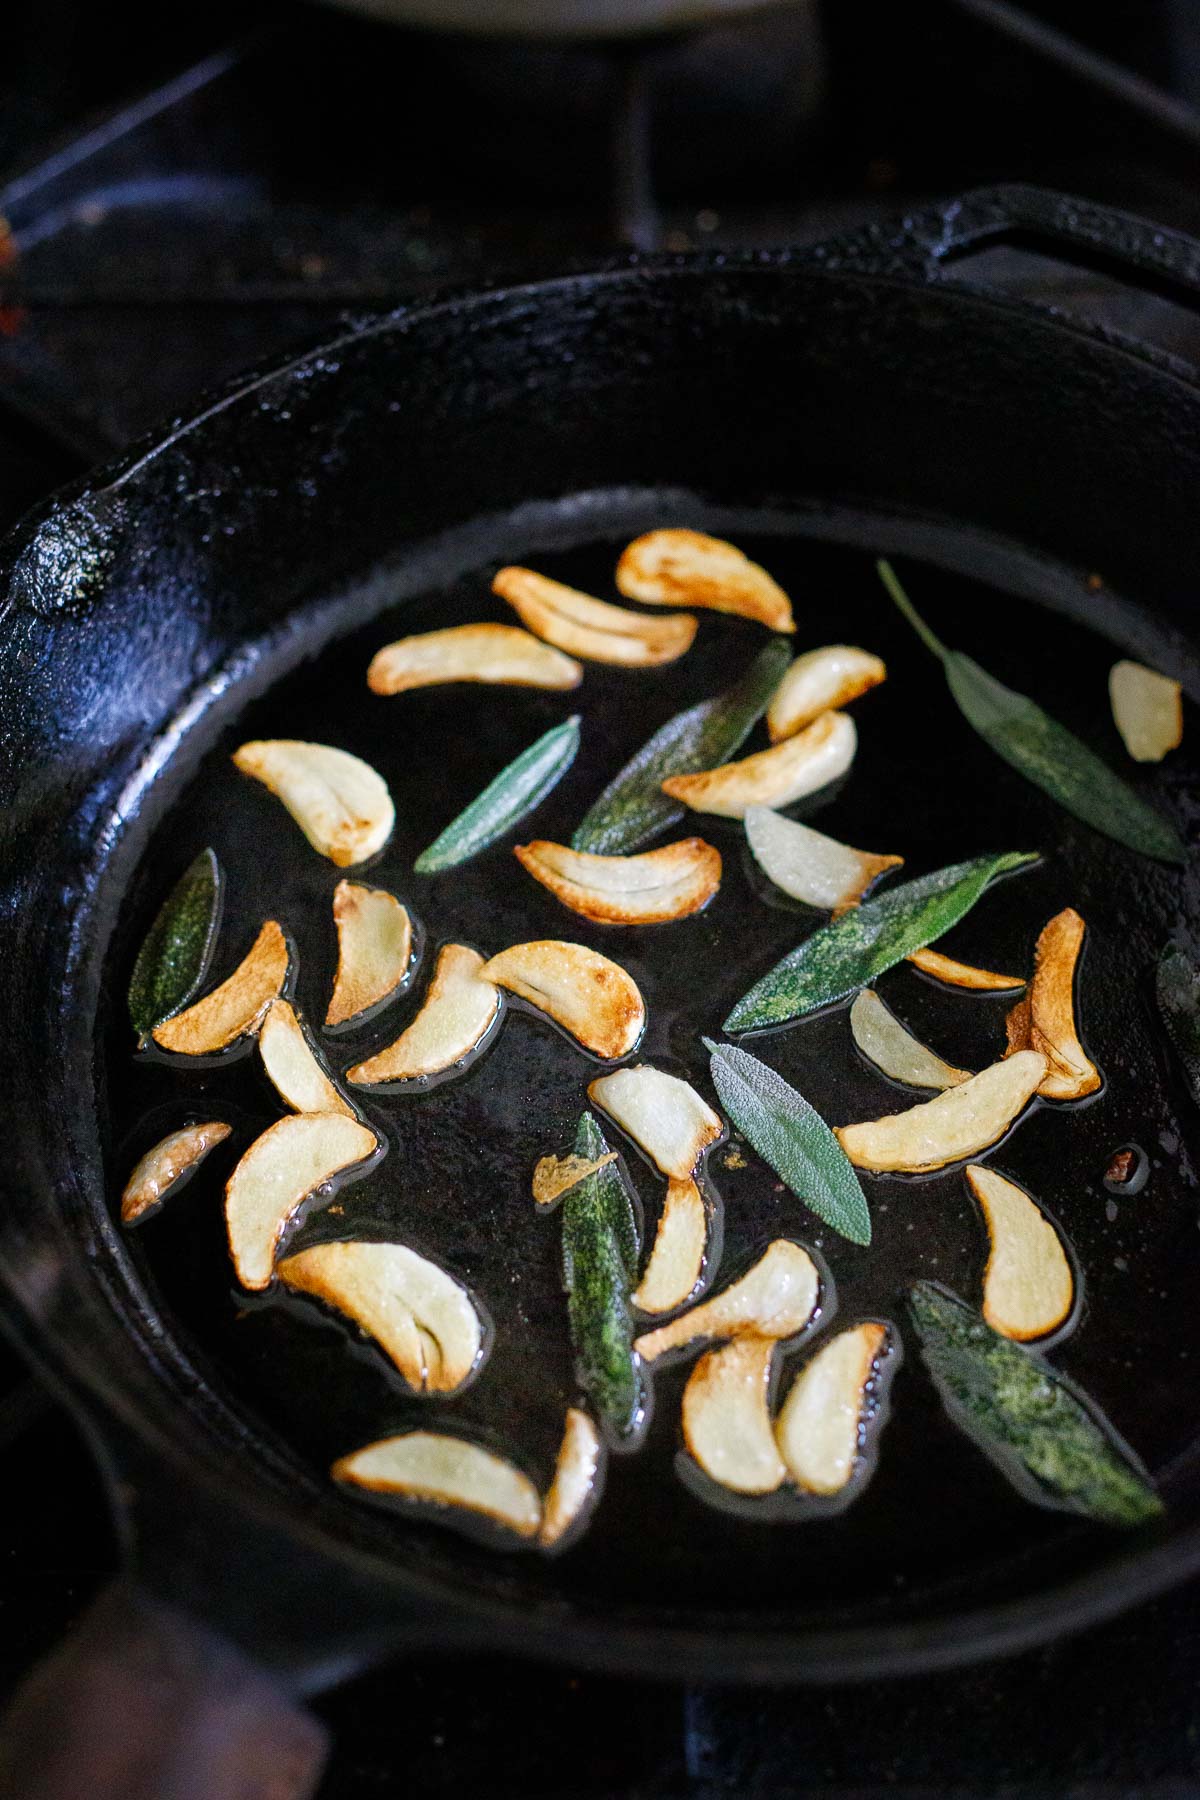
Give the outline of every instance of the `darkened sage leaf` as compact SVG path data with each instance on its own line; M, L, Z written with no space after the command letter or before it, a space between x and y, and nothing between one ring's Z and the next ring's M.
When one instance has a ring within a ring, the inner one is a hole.
M1183 951L1169 944L1161 953L1156 972L1156 996L1161 1017L1184 1073L1194 1099L1200 1105L1200 972Z
M832 1229L856 1244L867 1245L872 1238L869 1207L856 1173L837 1140L815 1109L779 1074L742 1049L703 1040L711 1054L711 1072L721 1104L736 1128L800 1199Z
M563 1267L570 1325L580 1379L598 1413L617 1438L630 1436L643 1412L643 1388L639 1359L633 1348L634 1332L629 1310L629 1296L636 1279L641 1245L631 1198L617 1162L598 1168L568 1191L562 1203ZM583 1113L575 1140L574 1153L590 1161L606 1155L609 1149L592 1114Z
M778 1026L848 996L912 953L929 945L962 919L996 877L1039 860L1034 854L1012 852L956 864L898 886L829 922L788 954L738 1002L723 1025L729 1033Z
M931 1283L920 1282L910 1292L910 1311L922 1345L922 1355L953 1421L966 1431L1023 1496L1043 1506L1074 1512L1114 1526L1137 1526L1158 1516L1164 1509L1148 1478L1128 1447L1102 1424L1084 1395L1040 1356L992 1330L969 1306Z
M736 685L723 694L707 699L668 720L621 770L588 811L571 839L574 850L602 854L624 854L635 850L684 817L685 808L661 792L661 781L671 775L691 773L717 766L734 755L764 711L791 661L791 651L786 639L774 638L761 650Z
M949 688L964 717L998 755L1070 813L1098 831L1144 855L1165 861L1184 862L1187 851L1176 829L1088 747L1029 698L1005 686L964 653L947 649L920 619L888 562L879 560L878 571L893 600L933 653L941 659Z
M128 1008L131 1021L140 1038L145 1039L154 1028L182 1009L200 987L208 970L219 924L223 879L215 853L207 848L192 862L161 907L139 951L130 980Z
M503 769L417 858L413 870L427 875L459 865L480 853L522 820L544 799L570 767L577 753L580 737L580 718L576 714L544 734Z

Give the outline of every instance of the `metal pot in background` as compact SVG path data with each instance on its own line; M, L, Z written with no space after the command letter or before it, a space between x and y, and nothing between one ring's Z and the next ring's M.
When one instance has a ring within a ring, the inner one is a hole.
M765 6L762 0L336 0L341 4L390 22L479 35L590 38L643 35L692 28L734 15L779 10L779 0Z

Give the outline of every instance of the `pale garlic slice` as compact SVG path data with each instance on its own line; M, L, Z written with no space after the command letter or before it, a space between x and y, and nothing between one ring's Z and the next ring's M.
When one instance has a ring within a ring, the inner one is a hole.
M720 1293L636 1340L635 1347L645 1363L704 1338L724 1339L749 1334L772 1339L792 1338L808 1324L817 1306L820 1287L819 1271L806 1250L789 1239L776 1239L745 1274Z
M1157 762L1181 743L1183 731L1182 692L1181 683L1133 661L1122 660L1113 665L1109 678L1109 692L1114 721L1130 756L1138 762Z
M886 666L880 658L857 647L845 645L830 645L807 652L795 658L772 697L766 715L768 733L773 744L793 735L823 712L841 708L886 679Z
M354 1109L337 1088L290 1003L278 996L269 1006L258 1033L258 1049L266 1073L284 1103L297 1113L340 1112L354 1118Z
M776 1340L748 1334L705 1353L691 1372L682 1397L682 1428L689 1455L711 1479L732 1492L757 1496L777 1491L787 1475L775 1438L769 1407Z
M512 566L499 569L492 583L494 592L508 602L531 631L567 653L587 660L632 667L655 666L676 660L690 648L697 631L697 620L689 614L645 615L601 601L526 568Z
M551 1485L545 1496L538 1542L545 1548L557 1546L580 1525L598 1498L604 1463L604 1449L596 1426L588 1414L579 1408L567 1408L564 1431Z
M854 759L858 736L852 719L845 713L826 712L797 734L768 749L707 771L667 777L661 784L663 792L695 811L742 819L752 807L784 807L829 785L848 771Z
M617 1160L617 1152L611 1152L594 1159L572 1154L560 1155L551 1154L541 1157L535 1167L532 1182L532 1192L535 1203L540 1208L550 1208L567 1192L599 1169Z
M1074 1000L1075 972L1085 933L1085 922L1074 908L1066 908L1049 921L1041 933L1036 944L1034 974L1029 988L1030 1046L1046 1055L1048 1069L1039 1091L1052 1100L1075 1100L1096 1092L1102 1084L1100 1073L1085 1051L1077 1033Z
M263 783L285 806L313 848L340 868L362 863L382 849L394 829L394 807L385 781L368 763L344 750L318 743L282 739L245 742L232 758L241 772Z
M939 951L927 947L909 954L907 961L923 973L948 985L975 991L1009 991L1025 986L1025 977L1010 976L959 961Z
M708 1211L696 1180L670 1179L654 1242L639 1284L631 1297L634 1305L643 1313L655 1315L674 1311L692 1297L701 1281L708 1241Z
M422 1004L414 1019L394 1042L348 1071L346 1079L354 1085L371 1085L420 1079L443 1073L461 1062L483 1042L498 1020L502 997L496 984L483 977L484 957L469 947L454 943L445 945L438 955L434 974Z
M628 925L654 924L685 918L704 908L719 889L723 865L720 852L695 836L640 855L620 856L579 852L551 841L541 840L514 847L514 855L529 874L571 910L595 922Z
M401 1244L369 1241L334 1241L317 1245L280 1260L275 1271L288 1288L321 1301L345 1315L380 1346L413 1390L433 1394L452 1394L469 1378L482 1352L483 1328L476 1308L465 1288L446 1270Z
M868 1388L880 1357L884 1354L889 1332L884 1324L872 1321L842 1331L824 1343L800 1370L776 1419L775 1436L790 1478L803 1491L827 1497L843 1492L861 1464L862 1442L868 1406Z
M226 1184L225 1214L231 1255L241 1285L254 1291L268 1287L273 1277L276 1251L288 1225L304 1202L333 1178L372 1157L379 1146L375 1134L362 1123L341 1113L294 1114L276 1122L247 1149Z
M481 972L484 978L513 993L555 1021L587 1050L605 1060L618 1060L636 1047L645 1026L646 1008L637 984L619 964L584 946L561 940L537 940L510 947L488 960Z
M835 1135L854 1166L878 1172L928 1172L967 1158L994 1144L1008 1130L1037 1091L1047 1069L1046 1059L1038 1052L1027 1049L991 1065L965 1082L903 1112L871 1121L836 1128Z
M983 1213L991 1244L984 1279L982 1316L993 1329L1020 1342L1039 1338L1056 1329L1069 1316L1074 1298L1074 1276L1058 1232L1027 1193L1010 1179L988 1168L971 1164L965 1171L966 1180Z
M790 599L771 576L731 543L689 529L667 528L645 534L627 545L616 567L616 584L621 594L644 603L694 606L750 618L782 633L795 630Z
M183 1055L212 1055L257 1028L270 1003L283 989L289 973L290 953L286 937L276 920L265 921L245 958L224 982L192 1005L154 1028L152 1035L154 1042L164 1049Z
M413 928L409 912L393 893L342 879L334 890L332 909L339 947L334 986L324 1021L327 1029L335 1029L373 1013L404 989L412 968Z
M425 1431L415 1431L374 1442L334 1463L331 1472L334 1479L381 1494L430 1503L449 1509L463 1509L489 1518L524 1538L536 1537L543 1517L539 1493L529 1478L504 1459L464 1439Z
M588 1097L641 1147L664 1175L682 1181L690 1177L707 1149L723 1136L725 1127L720 1117L687 1081L650 1065L640 1064L621 1068L594 1080L588 1087Z
M751 806L745 813L745 830L752 856L769 879L790 897L815 908L839 913L859 903L882 874L903 864L902 856L870 853L853 849L803 824L784 817L765 806Z
M122 1193L120 1214L123 1225L131 1225L157 1210L172 1190L195 1171L211 1149L228 1138L232 1127L219 1120L185 1126L167 1135L143 1155L133 1168Z
M891 1079L912 1086L942 1090L963 1084L971 1078L971 1072L948 1064L909 1032L894 1015L874 990L865 987L857 995L850 1011L850 1025L855 1044L864 1056Z
M386 645L374 655L367 672L368 687L379 695L391 695L427 686L461 682L524 686L566 691L578 687L584 674L580 664L521 628L505 624L480 622L409 636Z

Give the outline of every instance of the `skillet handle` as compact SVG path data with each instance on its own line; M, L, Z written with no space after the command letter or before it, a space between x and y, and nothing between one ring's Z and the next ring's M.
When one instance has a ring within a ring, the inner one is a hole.
M1043 249L1070 263L1116 271L1134 284L1200 309L1200 245L1195 238L1096 202L1018 183L973 191L944 205L911 215L898 226L875 225L813 248L815 257L829 267L858 267L866 272L920 274L928 278L950 273L954 263L990 246L1005 243Z
M174 1800L310 1800L329 1750L325 1728L293 1700L275 1678L249 1660L229 1641L119 1579L100 1596L66 1640L23 1684L0 1722L0 1800Z

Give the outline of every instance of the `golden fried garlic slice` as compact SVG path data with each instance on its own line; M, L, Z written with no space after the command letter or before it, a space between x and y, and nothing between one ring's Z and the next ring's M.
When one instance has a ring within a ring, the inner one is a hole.
M850 1024L854 1042L865 1057L891 1079L913 1086L942 1090L961 1085L971 1078L971 1072L948 1064L908 1031L872 989L864 988L857 995L850 1011Z
M604 1060L617 1060L634 1050L645 1028L645 1004L635 982L620 965L584 946L561 940L537 940L510 947L490 959L481 970L482 977L513 993L550 1017L587 1049Z
M826 712L797 734L765 750L707 771L671 776L662 781L662 791L696 811L743 819L752 807L784 807L827 786L850 769L856 752L857 736L853 721L846 713Z
M1074 1280L1071 1266L1056 1230L1027 1193L1010 1179L986 1167L971 1164L965 1171L966 1180L983 1213L990 1240L989 1257L984 1277L983 1316L993 1329L1020 1342L1042 1337L1057 1328L1069 1316L1074 1298Z
M632 1294L633 1303L641 1312L651 1315L670 1312L683 1305L694 1294L702 1277L708 1238L708 1214L704 1199L695 1179L670 1179L653 1246L638 1287Z
M644 603L694 606L750 618L778 632L793 632L795 628L789 597L770 575L732 544L699 532L678 528L655 530L636 539L627 546L616 567L616 584L621 594Z
M801 823L784 817L765 806L751 806L745 813L745 830L752 856L769 879L787 895L815 908L840 913L862 900L881 874L904 864L902 856L870 853L853 849Z
M640 855L610 856L576 851L545 839L514 847L514 855L529 874L571 910L595 922L631 925L662 923L690 916L705 907L719 889L722 870L721 853L702 839L694 837Z
M247 741L234 753L233 760L241 772L259 781L283 803L312 847L340 868L362 863L378 852L390 838L394 825L394 807L385 781L367 762L345 751L328 745L296 740Z
M867 1322L842 1331L822 1345L798 1373L774 1424L776 1440L791 1479L801 1490L826 1497L840 1493L850 1483L859 1462L868 1386L887 1341L887 1328L879 1322Z
M872 1121L838 1127L834 1132L854 1166L878 1172L922 1172L934 1170L974 1155L999 1140L1035 1094L1046 1072L1046 1059L1038 1052L1026 1049L996 1063L966 1081L908 1110Z
M580 1524L597 1498L604 1459L603 1446L594 1422L586 1412L574 1407L567 1409L564 1432L551 1485L544 1499L542 1521L537 1541L545 1548L559 1545L567 1534Z
M373 1085L417 1079L439 1074L456 1066L481 1044L498 1018L502 999L497 985L483 976L484 958L465 945L447 944L440 950L432 980L421 1007L409 1026L393 1043L348 1071L346 1079L354 1085Z
M1182 692L1180 683L1133 661L1122 660L1113 665L1109 678L1109 689L1113 718L1130 756L1138 762L1157 762L1181 743L1183 731Z
M886 666L880 658L857 647L845 645L832 645L812 650L795 658L773 695L765 718L771 742L776 743L793 735L823 712L841 708L886 679Z
M725 1133L722 1120L687 1081L649 1065L627 1066L594 1080L588 1087L588 1097L641 1147L664 1175L681 1181L691 1177L703 1153Z
M258 1027L268 1007L283 988L289 972L290 952L284 933L276 920L266 920L246 957L222 984L181 1012L153 1028L153 1041L164 1049L183 1055L212 1055Z
M500 568L492 583L494 592L509 603L528 628L563 651L586 660L636 667L656 666L676 660L690 648L697 630L697 620L689 614L645 615L598 600L524 567Z
M409 636L386 645L371 659L366 679L372 692L387 696L422 687L461 682L524 686L566 691L579 686L584 673L579 663L517 626L480 622Z
M334 1479L381 1494L468 1511L488 1517L524 1538L536 1537L543 1517L539 1492L527 1476L500 1457L464 1439L431 1432L415 1431L374 1442L334 1463L331 1472Z
M791 1338L804 1328L816 1310L820 1285L818 1271L807 1251L789 1239L775 1239L748 1272L717 1295L636 1340L635 1347L647 1364L669 1351L682 1348L702 1338L725 1339L747 1334L774 1339Z
M249 1147L235 1168L226 1186L225 1214L231 1255L241 1285L254 1291L266 1288L272 1279L276 1251L290 1221L307 1199L332 1179L374 1155L379 1143L374 1133L361 1123L340 1113L294 1114L276 1122Z
M142 1156L132 1170L122 1194L120 1215L123 1224L132 1225L157 1209L173 1189L193 1173L211 1149L229 1137L232 1128L219 1120L186 1126L167 1135Z
M372 1013L401 991L409 976L412 959L413 929L409 912L394 894L342 879L334 890L332 910L338 941L338 958L334 986L325 1017L326 1029L334 1029Z
M1005 991L1018 989L1025 985L1024 978L1006 975L961 962L943 953L927 947L908 955L908 962L925 974L950 986L976 991Z
M1085 933L1085 922L1075 909L1068 907L1051 919L1040 934L1035 951L1035 969L1029 992L1030 1045L1045 1055L1049 1067L1039 1092L1053 1100L1075 1100L1095 1092L1102 1085L1100 1074L1079 1040L1074 1007L1075 972Z
M278 996L269 1006L259 1031L258 1048L264 1069L284 1103L298 1113L339 1112L355 1117L354 1109L337 1088L290 1003Z
M768 1402L776 1340L747 1334L708 1352L698 1361L686 1384L682 1401L682 1426L688 1453L709 1477L732 1492L750 1495L768 1494L780 1488L786 1475L773 1430Z

